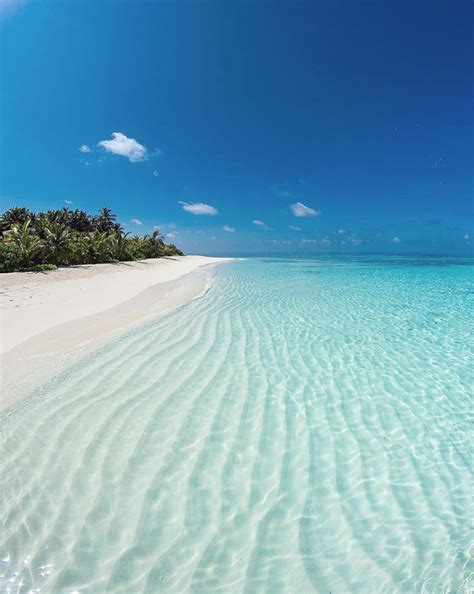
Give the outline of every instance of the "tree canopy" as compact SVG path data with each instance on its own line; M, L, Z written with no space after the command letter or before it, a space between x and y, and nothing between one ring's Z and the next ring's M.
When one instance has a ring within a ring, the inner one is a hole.
M83 210L66 208L35 213L23 207L14 207L4 212L0 218L0 272L53 269L58 266L137 260L184 254L174 245L165 243L163 236L157 229L150 235L130 237L130 233L125 233L115 214L107 207L101 208L97 215L90 215Z

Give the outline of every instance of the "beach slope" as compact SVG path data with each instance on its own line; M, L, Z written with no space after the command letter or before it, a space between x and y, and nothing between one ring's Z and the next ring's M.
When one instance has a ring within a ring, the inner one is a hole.
M10 273L0 275L0 298L1 314L0 353L5 386L5 377L16 383L23 381L26 373L32 368L24 363L44 356L55 357L96 340L119 332L148 317L169 311L190 301L204 291L209 281L209 269L227 259L198 256L172 257L131 262L75 266L46 272L24 273Z

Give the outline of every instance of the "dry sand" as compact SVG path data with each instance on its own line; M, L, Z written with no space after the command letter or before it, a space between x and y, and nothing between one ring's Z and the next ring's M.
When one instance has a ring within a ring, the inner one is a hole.
M209 283L209 268L228 259L197 256L186 256L113 264L85 265L44 272L0 274L0 355L2 371L2 403L10 402L13 391L17 395L44 379L73 351L78 352L101 339L107 338L141 321L185 304L203 292Z

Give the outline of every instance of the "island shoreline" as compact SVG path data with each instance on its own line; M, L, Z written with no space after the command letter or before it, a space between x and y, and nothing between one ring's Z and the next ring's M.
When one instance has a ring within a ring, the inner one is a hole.
M138 325L170 313L205 294L209 288L215 267L232 259L195 256L183 256L163 263L162 259L127 263L127 268L122 264L93 265L50 271L38 281L37 273L14 273L2 275L1 353L0 360L2 375L0 408L5 408L93 349ZM104 309L104 300L121 282L134 285L118 295L113 295L113 303ZM33 316L42 316L42 330L35 332L27 324L33 324ZM78 312L74 310L79 288L84 299ZM60 315L55 318L53 309L57 307ZM58 324L50 323L58 318L62 320ZM27 337L19 342L18 335ZM56 301L59 291L61 303ZM17 275L28 275L23 280ZM6 300L11 307L4 307ZM12 345L8 350L4 345Z

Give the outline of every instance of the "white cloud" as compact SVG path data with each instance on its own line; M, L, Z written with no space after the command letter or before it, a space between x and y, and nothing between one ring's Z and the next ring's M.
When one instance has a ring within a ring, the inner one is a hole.
M97 144L109 152L126 157L132 162L137 162L146 160L148 156L146 147L138 142L133 138L129 138L124 134L120 132L112 132L112 140L102 140Z
M260 220L252 220L253 224L258 227L265 230L269 230L269 228L267 224Z
M326 239L322 239L320 243L325 246L330 246L332 242L331 241L331 240L324 238Z
M290 192L285 190L281 190L280 188L274 186L269 189L278 197L283 198L292 198L293 194Z
M167 234L166 237L170 238L174 238L176 236L176 232L171 232Z
M132 218L130 222L135 225L142 225L143 223L139 220L135 218Z
M399 244L401 241L399 237L397 236L396 236L392 238L392 242L396 244Z
M90 147L88 145L84 144L79 147L79 151L83 153L90 153L91 151Z
M297 231L301 231L301 228L299 227L290 225L289 228L289 229Z
M317 242L316 240L312 239L301 239L301 243L305 245L306 244L316 244Z
M465 241L466 240L469 240L470 238L470 236L467 232L464 236Z
M305 217L320 216L321 212L307 206L300 202L296 202L296 203L289 205L295 217Z
M194 203L190 204L186 202L180 201L179 204L181 204L183 209L184 210L195 215L208 215L213 216L218 214L218 210L214 207L210 205L203 203Z
M356 246L360 245L362 243L362 239L360 239L356 237L351 237L350 240L353 245Z
M153 173L154 176L157 177L159 176L159 172L156 170L154 170Z
M344 235L345 234L345 230L344 229L340 229L336 232L340 235Z
M227 225L225 225L221 228L225 231L228 232L233 233L235 232L235 228L233 228Z
M69 200L64 200L64 203L69 206L73 204L73 201Z

